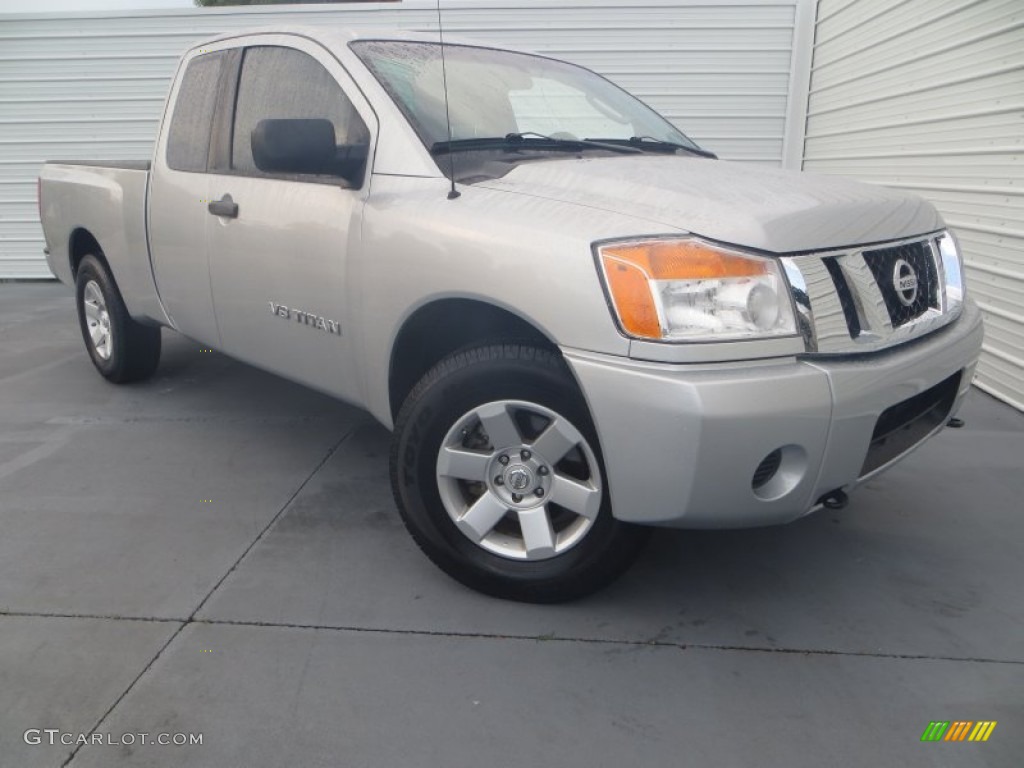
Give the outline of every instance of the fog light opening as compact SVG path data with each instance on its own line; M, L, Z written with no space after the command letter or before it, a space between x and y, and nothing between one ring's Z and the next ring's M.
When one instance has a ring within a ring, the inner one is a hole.
M775 501L794 491L806 477L808 466L807 451L799 445L789 444L777 448L765 455L754 471L751 480L751 486L754 496L763 501Z
M756 469L752 479L752 487L755 491L761 488L771 480L776 474L781 464L782 458L782 449L775 449L765 456Z

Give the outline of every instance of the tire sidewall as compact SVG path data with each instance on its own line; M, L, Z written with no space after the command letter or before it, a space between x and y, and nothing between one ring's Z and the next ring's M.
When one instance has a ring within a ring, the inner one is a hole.
M459 367L433 379L422 391L414 394L400 416L396 451L395 482L406 524L435 561L450 574L464 581L463 572L468 568L475 587L494 593L510 582L541 589L557 581L579 577L606 562L619 524L611 515L607 481L596 432L579 391L564 364L544 352L544 360L511 359L491 356ZM588 442L596 458L601 477L602 501L599 514L581 541L567 551L549 559L534 561L515 560L495 555L469 540L455 525L441 502L436 476L437 458L443 439L455 422L476 406L496 400L519 400L543 405L570 421Z
M120 296L113 284L95 256L87 254L80 263L76 278L76 300L79 323L85 345L93 363L103 376L110 378L115 377L122 367L125 330L123 320L124 313L120 309L122 305ZM85 313L84 291L89 281L97 283L105 301L113 339L110 357L104 360L98 353L89 333Z

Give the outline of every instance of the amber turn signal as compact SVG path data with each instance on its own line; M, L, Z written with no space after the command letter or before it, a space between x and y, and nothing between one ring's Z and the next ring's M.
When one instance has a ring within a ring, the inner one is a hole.
M781 284L777 265L769 258L735 252L692 238L643 240L604 244L598 248L600 263L611 300L623 331L634 338L658 339L747 337L766 332L787 331L786 307L779 307L777 291Z

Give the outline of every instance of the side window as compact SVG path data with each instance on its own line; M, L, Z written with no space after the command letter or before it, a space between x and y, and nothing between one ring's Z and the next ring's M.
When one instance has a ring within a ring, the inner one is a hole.
M294 177L299 176L309 180L332 181L341 176L358 186L361 182L369 141L367 128L333 76L314 57L294 49L270 46L246 48L239 81L232 139L231 166L234 171L249 175ZM254 154L253 147L258 140L265 149Z
M166 156L168 167L178 171L206 172L210 142L211 124L215 106L217 90L223 57L221 52L199 55L191 60L183 76L174 107L168 138Z

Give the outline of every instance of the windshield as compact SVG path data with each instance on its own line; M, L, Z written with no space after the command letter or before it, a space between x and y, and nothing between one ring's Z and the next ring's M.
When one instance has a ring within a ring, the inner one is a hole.
M696 145L655 111L599 75L581 67L544 57L479 47L446 44L444 48L452 145L448 143L440 45L435 43L395 41L357 41L349 44L396 102L428 148L458 151L459 141L466 141L469 149L477 149L480 143L468 141L524 134L559 140L601 139L626 142L635 137L697 149Z

